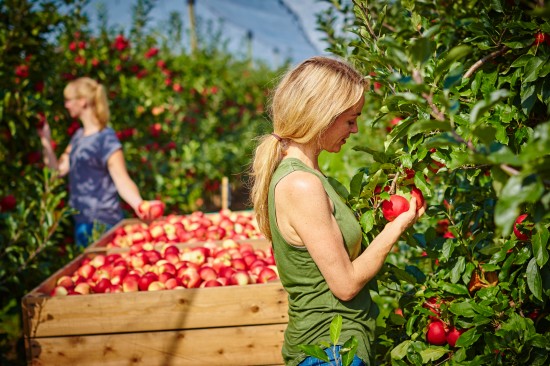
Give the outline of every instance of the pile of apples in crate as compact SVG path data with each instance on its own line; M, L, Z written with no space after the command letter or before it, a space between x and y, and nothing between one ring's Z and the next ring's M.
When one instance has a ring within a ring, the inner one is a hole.
M81 260L78 267L73 273L63 275L56 280L56 286L50 291L50 296L144 291L256 284L279 279L271 247L264 249L257 247L246 239L262 237L252 223L252 215L239 213L240 222L234 221L231 228L228 223L222 224L227 216L223 215L214 219L217 224L203 214L194 214L174 220L175 216L160 219L149 224L133 223L119 228L108 247L125 247L126 251L107 253L90 253ZM185 245L181 239L183 233L175 234L180 228L178 222L182 225L186 233L200 231L200 239L186 236ZM201 228L208 232L217 232L216 236L204 239ZM134 233L147 233L151 236L137 239ZM221 228L220 224L225 226L224 232L216 230L207 230L211 227ZM230 238L220 235L230 232ZM249 217L246 222L242 217Z
M220 240L229 239L238 240L263 238L257 227L253 213L249 211L232 212L223 210L217 213L207 214L197 211L189 215L170 215L156 220L149 224L143 222L128 224L116 229L112 240L107 244L107 248L118 247L129 247L136 244L151 243L190 243L211 240Z

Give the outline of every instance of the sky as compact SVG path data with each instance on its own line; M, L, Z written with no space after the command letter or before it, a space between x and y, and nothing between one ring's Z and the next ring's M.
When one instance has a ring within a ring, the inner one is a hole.
M293 63L297 63L306 58L324 53L325 46L322 40L323 34L316 30L316 14L331 5L327 1L317 0L195 0L195 17L205 25L209 20L217 27L223 24L223 36L228 42L228 51L246 56L246 40L248 32L252 31L252 52L253 58L263 60L275 67L281 64L288 59ZM132 9L137 0L91 0L84 10L89 17L92 25L97 24L97 3L103 3L107 8L108 12L109 26L128 28L132 18ZM151 23L153 27L166 23L171 12L176 11L181 14L185 29L189 27L189 18L187 0L157 0L151 14Z

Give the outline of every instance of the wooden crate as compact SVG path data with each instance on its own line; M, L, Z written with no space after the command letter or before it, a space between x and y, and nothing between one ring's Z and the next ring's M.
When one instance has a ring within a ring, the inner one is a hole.
M83 258L95 253L84 253L61 269L24 297L22 303L28 365L134 365L283 365L281 353L284 332L287 322L287 295L279 281L264 284L141 292L80 295L51 297L47 295L55 286L55 282L61 275L74 273ZM257 246L264 247L266 241L260 241Z

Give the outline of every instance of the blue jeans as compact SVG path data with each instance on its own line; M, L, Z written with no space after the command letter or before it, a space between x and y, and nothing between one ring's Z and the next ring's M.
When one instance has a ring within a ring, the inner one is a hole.
M78 248L85 248L89 245L92 238L92 234L94 230L97 232L104 233L114 226L112 225L98 223L80 222L76 222L74 232L74 239L76 244Z
M325 353L329 356L329 360L334 363L328 363L312 356L308 357L301 362L298 366L328 366L341 365L341 363L336 363L334 359L334 355L333 352L334 348L330 347L325 349ZM356 355L352 361L351 366L366 366L364 362ZM337 346L335 351L337 356L339 356L339 352L342 346Z

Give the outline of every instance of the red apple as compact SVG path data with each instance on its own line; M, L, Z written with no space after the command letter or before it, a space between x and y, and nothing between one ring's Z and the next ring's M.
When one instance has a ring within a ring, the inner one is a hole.
M411 196L415 198L416 200L416 209L417 211L424 206L425 201L424 197L422 193L416 186L412 186L411 191Z
M219 287L224 285L218 280L216 279L212 279L201 283L200 287Z
M86 263L78 268L76 273L86 279L90 279L96 270L95 267L94 267L88 263Z
M202 281L197 269L193 267L187 267L181 272L181 276L179 272L178 273L179 277L183 286L186 288L198 288L201 282Z
M207 266L202 266L199 270L198 272L200 276L203 281L207 281L209 280L216 279L218 276L217 272L211 267Z
M173 289L179 286L181 286L181 282L177 278L173 277L168 279L164 282L166 289Z
M94 293L101 293L110 292L110 291L112 284L110 280L106 278L101 278L92 289Z
M85 282L81 282L74 287L74 292L81 294L89 294L91 289L90 285L89 284Z
M146 272L143 276L142 275L138 281L138 286L140 291L147 291L149 286L152 282L158 281L158 277L155 273L151 272Z
M446 336L446 340L448 344L452 347L455 347L456 342L460 336L463 332L462 330L459 330L454 327L452 327L448 332Z
M261 271L258 276L258 278L257 282L261 283L265 283L270 281L275 280L278 278L277 273L272 269L268 267L264 267Z
M240 270L242 271L237 271L233 274L231 276L229 279L228 283L231 285L246 285L252 283L252 279L247 271L244 271Z
M382 203L382 213L386 220L391 221L395 220L401 213L408 211L409 207L409 203L407 199L400 195L391 195L389 200L384 200Z
M73 288L75 284L73 280L70 276L66 275L62 275L56 282L57 287L58 286L62 286L68 289L72 289Z
M166 288L166 287L163 282L158 281L154 281L150 283L147 289L147 291L156 291L165 290Z
M515 221L513 227L513 231L517 238L521 241L526 241L530 239L531 235L531 231L524 230L520 230L522 229L520 224L528 218L528 214L521 214L523 215L518 216ZM519 227L517 226L520 225Z
M106 256L101 254L97 254L91 259L90 264L96 268L98 268L102 266L106 263Z
M135 292L139 290L138 282L140 278L140 276L136 274L128 274L122 281L122 291L125 292Z
M433 345L443 345L447 343L445 329L444 324L438 320L434 320L429 323L428 328L426 335L427 342Z
M231 260L231 266L237 270L246 270L248 267L244 259L240 258L235 258Z

